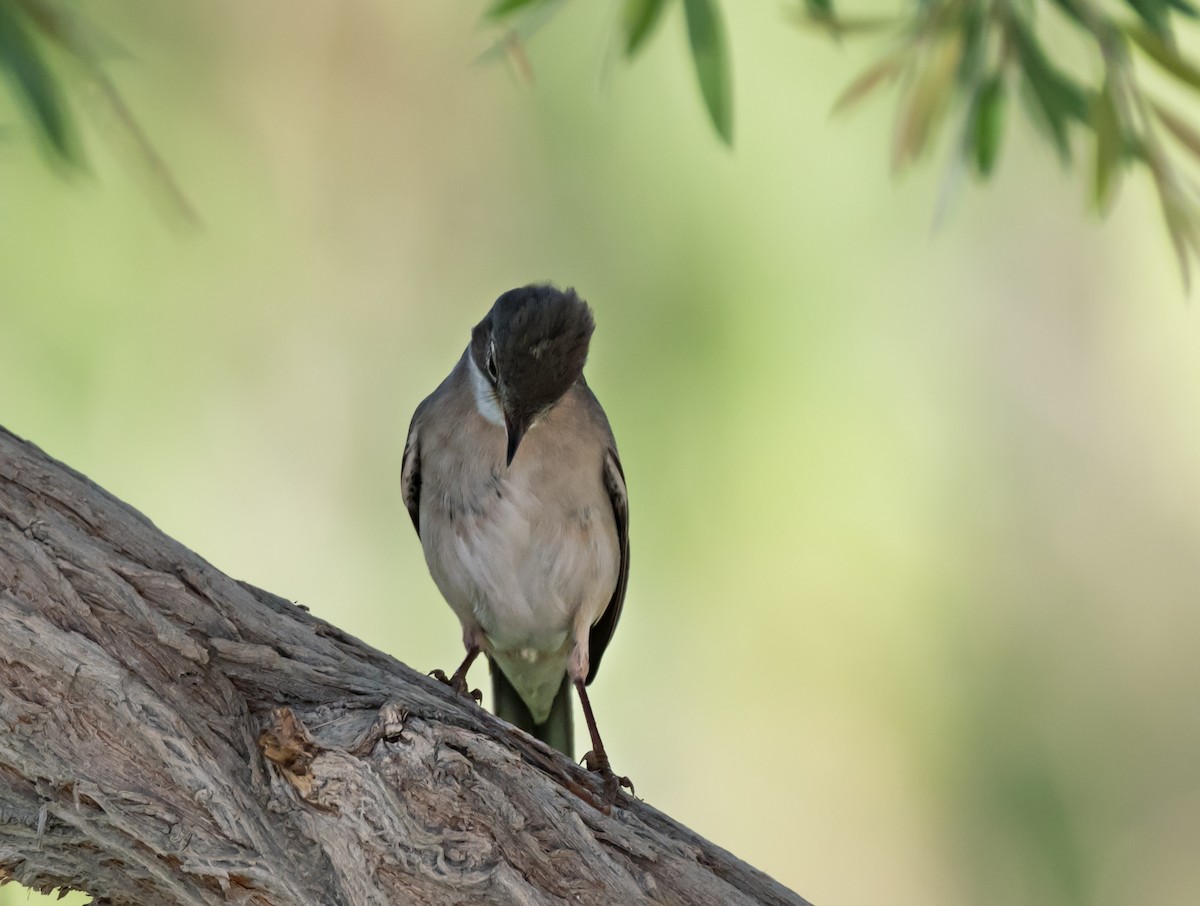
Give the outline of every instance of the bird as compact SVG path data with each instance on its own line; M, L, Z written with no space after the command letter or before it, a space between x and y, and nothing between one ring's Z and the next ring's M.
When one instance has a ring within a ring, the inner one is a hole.
M466 673L481 652L489 662L495 714L573 758L572 686L577 694L593 746L582 761L601 778L610 802L630 781L613 773L587 694L622 612L629 572L628 499L625 476L607 415L582 375L595 325L591 308L574 291L539 282L502 293L471 333L470 341L450 373L417 408L411 422L402 462L402 493L435 584L460 621L466 657L451 677L436 669L431 675L480 702L480 693L467 691Z

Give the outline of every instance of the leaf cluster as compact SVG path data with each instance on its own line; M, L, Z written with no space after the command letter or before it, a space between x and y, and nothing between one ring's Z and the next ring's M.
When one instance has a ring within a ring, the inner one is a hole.
M626 60L636 57L653 34L668 8L677 3L683 6L687 37L700 91L712 126L725 145L733 145L733 104L728 46L723 20L717 0L622 0L618 21L621 49ZM563 5L566 0L493 0L484 15L487 20L504 26L508 31L507 40L497 47L513 48L515 39L526 39Z
M1144 87L1137 67L1148 63L1185 88L1200 90L1200 64L1182 50L1174 32L1177 20L1199 17L1192 0L914 0L908 11L892 16L856 17L839 14L832 0L800 0L792 17L837 39L862 34L882 36L887 44L880 57L844 90L834 110L847 110L886 84L898 86L891 154L892 169L898 173L923 157L944 129L953 135L948 175L969 171L984 180L994 172L1013 107L1023 111L1066 167L1073 166L1081 151L1088 161L1090 199L1101 214L1109 210L1124 172L1142 166L1151 177L1186 283L1192 258L1200 259L1200 191L1185 161L1200 158L1200 131ZM193 211L104 70L96 32L68 0L0 0L0 69L28 116L50 160L74 170L86 164L68 89L82 82L109 112L127 146L171 208L194 221ZM718 0L620 0L616 26L621 53L628 61L642 52L672 6L679 4L700 93L714 130L725 144L733 144L733 100L727 35ZM561 9L567 0L492 0L483 17L505 32L491 55L505 52L523 61L520 46ZM1087 51L1089 76L1065 67L1057 41L1072 33Z
M105 70L99 47L112 44L81 13L76 4L55 0L0 0L0 69L39 137L47 159L68 170L80 170L87 164L69 88L80 84L88 86L90 96L106 111L129 152L169 208L189 223L199 222L197 216Z
M890 43L879 59L846 88L833 109L845 110L886 84L899 85L891 157L896 173L923 156L945 124L954 137L948 172L969 169L985 180L995 169L1005 128L1014 106L1023 111L1065 166L1070 167L1083 144L1088 161L1090 201L1101 214L1110 208L1122 174L1132 167L1143 166L1151 175L1186 284L1191 258L1200 257L1200 209L1196 184L1187 174L1182 157L1200 158L1200 133L1144 88L1135 63L1141 57L1187 88L1200 89L1200 68L1185 55L1175 38L1174 19L1198 16L1190 0L1130 0L1109 6L1087 0L919 0L911 17L889 19L859 19L837 16L829 0L806 0L796 16L836 37L859 33L886 34ZM1047 48L1059 46L1049 38L1080 37L1094 75L1087 77L1068 70Z
M9 0L0 4L0 64L18 99L24 106L49 156L56 161L71 166L80 166L83 160L73 116L62 82L55 67L48 61L51 47L66 48L70 53L75 46L71 29L65 27L56 7L40 0Z
M862 34L884 35L889 43L879 58L845 89L835 105L835 112L849 108L884 85L899 85L891 152L892 170L898 173L922 158L944 130L954 136L946 183L950 187L965 170L987 180L998 165L1003 138L1015 106L1034 124L1065 167L1072 167L1084 146L1091 203L1101 214L1109 211L1124 172L1143 166L1152 178L1186 284L1192 258L1200 258L1200 193L1182 160L1200 157L1200 132L1143 87L1135 63L1141 58L1187 88L1200 89L1200 65L1185 54L1175 38L1175 20L1199 16L1192 0L934 0L916 0L907 11L891 16L842 16L830 0L802 0L793 10L796 21L821 29L836 39ZM731 144L733 115L727 44L717 0L623 0L617 25L625 57L638 55L670 4L683 4L689 45L708 114L722 140ZM543 23L567 0L493 0L484 17L519 39L532 33L529 22ZM1071 34L1089 56L1090 77L1072 71L1061 62L1060 41Z

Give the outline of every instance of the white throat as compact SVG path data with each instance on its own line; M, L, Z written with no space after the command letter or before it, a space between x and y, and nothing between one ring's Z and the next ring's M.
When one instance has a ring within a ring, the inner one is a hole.
M466 356L469 376L475 400L477 411L489 422L498 426L505 426L505 421L493 388L476 365L473 355L468 351Z

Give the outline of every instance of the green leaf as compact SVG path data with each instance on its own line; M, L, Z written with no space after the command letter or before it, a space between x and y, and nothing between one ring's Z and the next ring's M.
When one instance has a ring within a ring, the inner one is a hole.
M535 6L531 6L527 14L517 17L510 23L505 25L505 33L487 50L475 59L476 64L492 63L511 55L520 56L521 46L531 40L559 11L565 0L542 0Z
M1171 40L1171 28L1169 18L1170 8L1166 0L1126 0L1127 4L1135 11L1138 16L1154 34L1164 39Z
M622 22L625 34L625 55L631 58L639 51L657 24L669 0L625 0Z
M1096 207L1100 212L1106 211L1114 195L1120 165L1122 161L1125 141L1120 119L1113 94L1111 83L1106 79L1102 89L1095 99L1092 122L1096 139L1094 165L1093 200Z
M964 37L964 43L956 77L960 86L973 89L983 69L987 50L987 43L989 21L979 3L968 3L964 11L960 29L961 33Z
M484 13L484 18L492 20L499 20L526 8L542 4L547 0L495 0Z
M1172 174L1161 166L1156 167L1152 165L1151 172L1155 180L1164 219L1181 269L1185 290L1190 290L1190 257L1200 255L1200 229L1197 224L1194 206L1183 194Z
M714 128L725 143L731 146L733 128L730 74L725 37L722 23L715 0L684 0L688 36L701 92Z
M1178 142L1198 159L1200 159L1200 133L1193 127L1180 117L1152 100L1150 105L1156 116L1162 124Z
M1052 64L1028 27L1017 20L1013 20L1010 35L1017 50L1023 81L1032 100L1029 106L1037 122L1045 128L1057 149L1064 164L1070 162L1070 150L1068 126L1071 120L1087 122L1088 102L1085 90Z
M0 65L7 71L17 95L26 106L32 119L53 155L59 160L72 165L82 165L82 159L75 135L67 102L58 80L43 58L44 51L38 44L27 20L14 4L0 2Z
M1137 25L1130 25L1125 28L1125 32L1144 53L1170 74L1194 88L1200 89L1200 68L1182 57L1177 49L1166 42L1160 37L1144 27Z
M1092 26L1089 20L1089 14L1081 6L1080 0L1051 0L1071 21L1091 32Z
M835 15L832 0L803 0L807 18L811 21L818 23L829 24L836 32Z
M956 72L960 62L962 46L956 35L939 43L929 55L929 60L918 74L906 97L901 101L894 130L891 163L893 173L899 173L908 163L916 160L924 150L935 131L953 91Z
M1006 100L1003 81L998 73L989 78L977 95L973 111L973 121L971 125L970 144L973 151L973 162L978 175L987 178L994 168L1002 135Z
M844 89L832 108L832 113L837 114L852 107L867 96L886 80L892 79L900 72L908 58L908 53L902 50L893 53L878 61L862 73Z
M149 188L164 202L166 212L181 217L182 223L192 226L200 225L199 217L166 164L154 147L102 66L93 42L99 40L110 47L114 44L82 17L74 5L68 7L54 0L8 0L20 7L45 41L54 45L73 62L72 69L81 72L88 82L90 90L89 102L105 109L123 141L124 150L136 157Z

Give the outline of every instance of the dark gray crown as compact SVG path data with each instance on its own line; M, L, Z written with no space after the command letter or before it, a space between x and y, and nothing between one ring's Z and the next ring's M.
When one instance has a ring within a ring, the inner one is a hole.
M496 383L505 409L512 414L531 416L555 403L582 375L595 325L589 306L572 289L560 290L549 284L535 284L507 291L497 299L488 315L472 332L472 354L478 367Z

